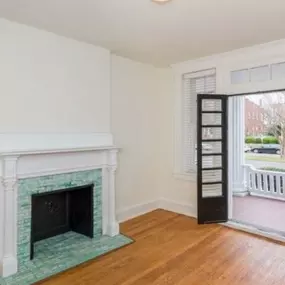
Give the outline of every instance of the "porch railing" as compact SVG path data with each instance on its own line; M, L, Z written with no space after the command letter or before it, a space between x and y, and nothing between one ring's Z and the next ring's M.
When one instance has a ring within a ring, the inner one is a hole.
M285 173L272 171L255 169L252 165L244 165L245 175L245 179L247 191L252 195L261 196L263 197L274 198L281 200L285 200Z

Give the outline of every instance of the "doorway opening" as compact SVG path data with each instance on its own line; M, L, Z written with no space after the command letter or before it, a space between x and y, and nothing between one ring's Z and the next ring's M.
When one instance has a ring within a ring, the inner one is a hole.
M243 172L239 178L243 188L233 186L232 191L233 198L232 209L232 220L241 223L254 226L260 229L285 235L285 224L284 220L285 212L285 161L284 157L285 131L285 92L276 92L260 93L241 97L231 98L228 100L240 100L242 107L242 113L244 125L242 130L238 130L239 126L236 124L232 124L233 132L238 135L240 131L244 132L236 139L243 139L244 147L242 165L233 165L241 168Z
M197 153L198 179L198 223L211 223L232 221L267 232L272 232L285 236L285 223L284 219L285 211L285 121L285 90L272 90L263 92L227 95L199 94L198 99Z

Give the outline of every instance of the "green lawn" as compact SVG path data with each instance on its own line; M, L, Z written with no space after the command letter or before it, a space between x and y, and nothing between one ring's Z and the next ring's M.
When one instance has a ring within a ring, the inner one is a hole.
M245 155L245 159L248 160L265 161L270 162L274 162L285 163L285 159L281 159L279 155L262 156L257 156L246 153Z

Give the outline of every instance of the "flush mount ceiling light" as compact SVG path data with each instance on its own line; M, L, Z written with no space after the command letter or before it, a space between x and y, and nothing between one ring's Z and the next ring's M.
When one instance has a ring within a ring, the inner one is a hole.
M151 0L154 2L162 4L168 2L172 0Z

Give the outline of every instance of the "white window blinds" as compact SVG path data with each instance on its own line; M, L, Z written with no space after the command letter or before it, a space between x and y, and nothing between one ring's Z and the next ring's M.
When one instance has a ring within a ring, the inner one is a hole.
M191 73L184 76L183 81L183 146L183 172L186 173L196 172L196 128L197 106L197 93L214 93L216 89L216 79L215 70L213 69L211 70L203 71L195 73Z

